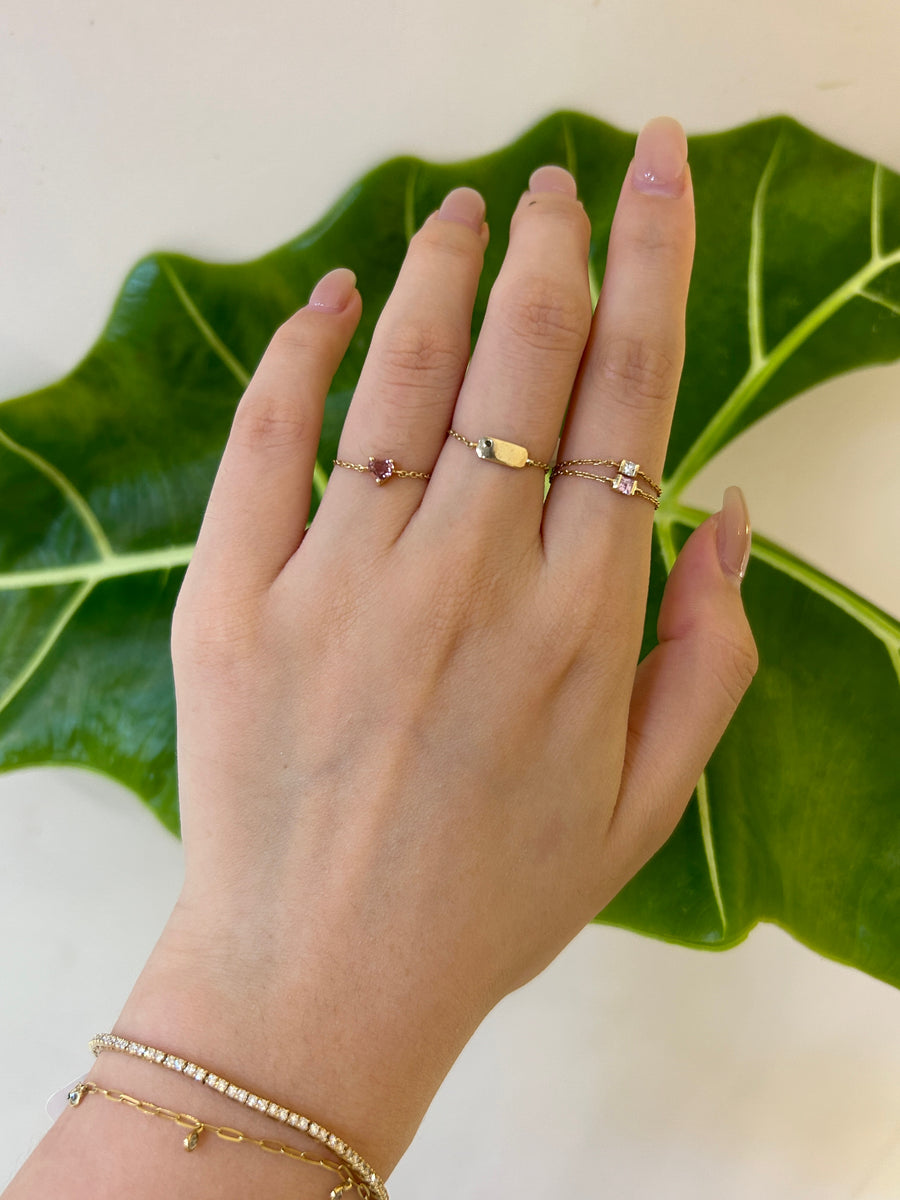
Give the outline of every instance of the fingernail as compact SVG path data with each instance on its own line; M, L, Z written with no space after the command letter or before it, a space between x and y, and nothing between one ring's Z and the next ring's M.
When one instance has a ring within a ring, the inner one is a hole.
M353 271L347 268L337 268L327 274L317 283L310 296L308 306L322 312L340 312L345 308L350 299L356 284L356 276Z
M553 165L545 165L536 169L531 175L529 181L529 191L534 192L559 192L573 197L577 197L577 184L571 173L561 166Z
M486 211L486 204L479 192L469 187L460 187L450 192L443 201L439 211L439 218L467 225L476 232L481 231Z
M751 548L751 529L749 513L745 497L739 487L731 486L724 491L722 507L718 515L717 532L717 549L723 571L740 582L745 576Z
M683 193L685 184L685 170L688 154L686 134L678 121L669 117L657 117L648 122L640 132L635 149L632 179L634 188L640 192L662 196L677 197Z

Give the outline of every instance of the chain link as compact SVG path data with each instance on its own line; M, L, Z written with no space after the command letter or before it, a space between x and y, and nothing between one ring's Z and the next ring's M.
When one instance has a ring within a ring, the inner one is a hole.
M421 479L429 480L431 476L429 472L407 470L397 467L392 460L382 460L392 462L390 477ZM371 464L363 464L350 462L345 460L336 459L332 461L334 466L352 470L363 473L373 473Z
M218 1127L188 1114L177 1112L149 1101L136 1098L124 1093L108 1090L91 1081L85 1081L76 1085L68 1095L69 1104L76 1108L87 1094L93 1093L136 1110L144 1114L168 1120L190 1131L183 1141L186 1151L193 1151L199 1143L201 1135L208 1132L231 1144L245 1143L259 1147L263 1151L323 1168L339 1176L342 1182L331 1191L331 1200L337 1200L345 1192L356 1188L362 1200L370 1200L370 1190L362 1180L358 1179L348 1165L316 1157L303 1151L270 1139L256 1138L229 1127Z
M607 484L615 490L620 490L617 486L617 479L585 471L569 469L558 465L552 472L551 481L557 477L564 476L588 479ZM630 492L624 494L640 497L650 502L656 510L659 506L660 502L659 496L646 491L634 485Z
M492 437L482 438L477 441L472 441L466 438L451 427L447 432L447 436L451 437L471 449L475 450L479 457L487 459L496 458L503 465L517 467L528 466L535 467L545 472L549 471L549 464L541 461L532 459L526 448L515 443L508 443ZM490 452L484 452L478 447L485 447L490 448L492 441L496 445L525 455L524 463L521 459L517 461L507 461Z

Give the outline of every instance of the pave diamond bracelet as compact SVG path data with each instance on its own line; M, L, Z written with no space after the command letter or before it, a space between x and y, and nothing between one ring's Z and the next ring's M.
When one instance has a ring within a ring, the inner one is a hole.
M373 1197L377 1200L389 1200L387 1188L372 1166L340 1138L320 1124L276 1102L264 1098L186 1059L112 1033L97 1034L91 1041L89 1046L96 1057L105 1050L125 1053L178 1072L249 1108L256 1110L281 1123L300 1130L334 1152L352 1171L358 1179L357 1189L362 1198Z

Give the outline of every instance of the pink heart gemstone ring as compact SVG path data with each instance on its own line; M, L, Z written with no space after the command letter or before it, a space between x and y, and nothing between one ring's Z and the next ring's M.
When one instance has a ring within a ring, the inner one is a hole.
M372 474L378 487L382 485L392 478L411 478L428 480L431 476L429 472L411 471L399 468L392 458L377 458L373 456L369 456L367 464L355 463L338 459L333 460L335 466L359 472Z

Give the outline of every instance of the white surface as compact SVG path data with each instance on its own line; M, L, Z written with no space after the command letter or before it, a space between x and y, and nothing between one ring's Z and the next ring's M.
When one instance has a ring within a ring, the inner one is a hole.
M144 252L163 247L221 259L247 258L283 242L310 224L362 172L394 153L412 152L443 161L498 148L557 107L576 107L633 130L658 112L679 116L690 133L710 131L785 111L830 138L900 168L900 7L893 1L652 2L645 0L374 1L314 3L157 0L153 6L100 0L3 0L0 23L0 396L11 396L60 377L90 348L128 269ZM393 1177L395 1199L577 1194L633 1200L896 1200L900 1192L900 1005L895 991L809 953L775 930L763 929L725 956L682 951L611 930L588 929L544 976L493 1013L446 1082L414 1146ZM43 1099L87 1065L86 1038L113 1019L177 892L180 848L126 792L85 772L34 770L0 778L0 919L3 923L4 1092L0 1098L0 1182L44 1127ZM687 498L716 508L724 484L742 483L758 529L800 551L885 607L900 613L900 557L896 552L900 367L857 373L795 403L734 443L695 482ZM853 495L841 476L861 449L870 453L876 486Z

